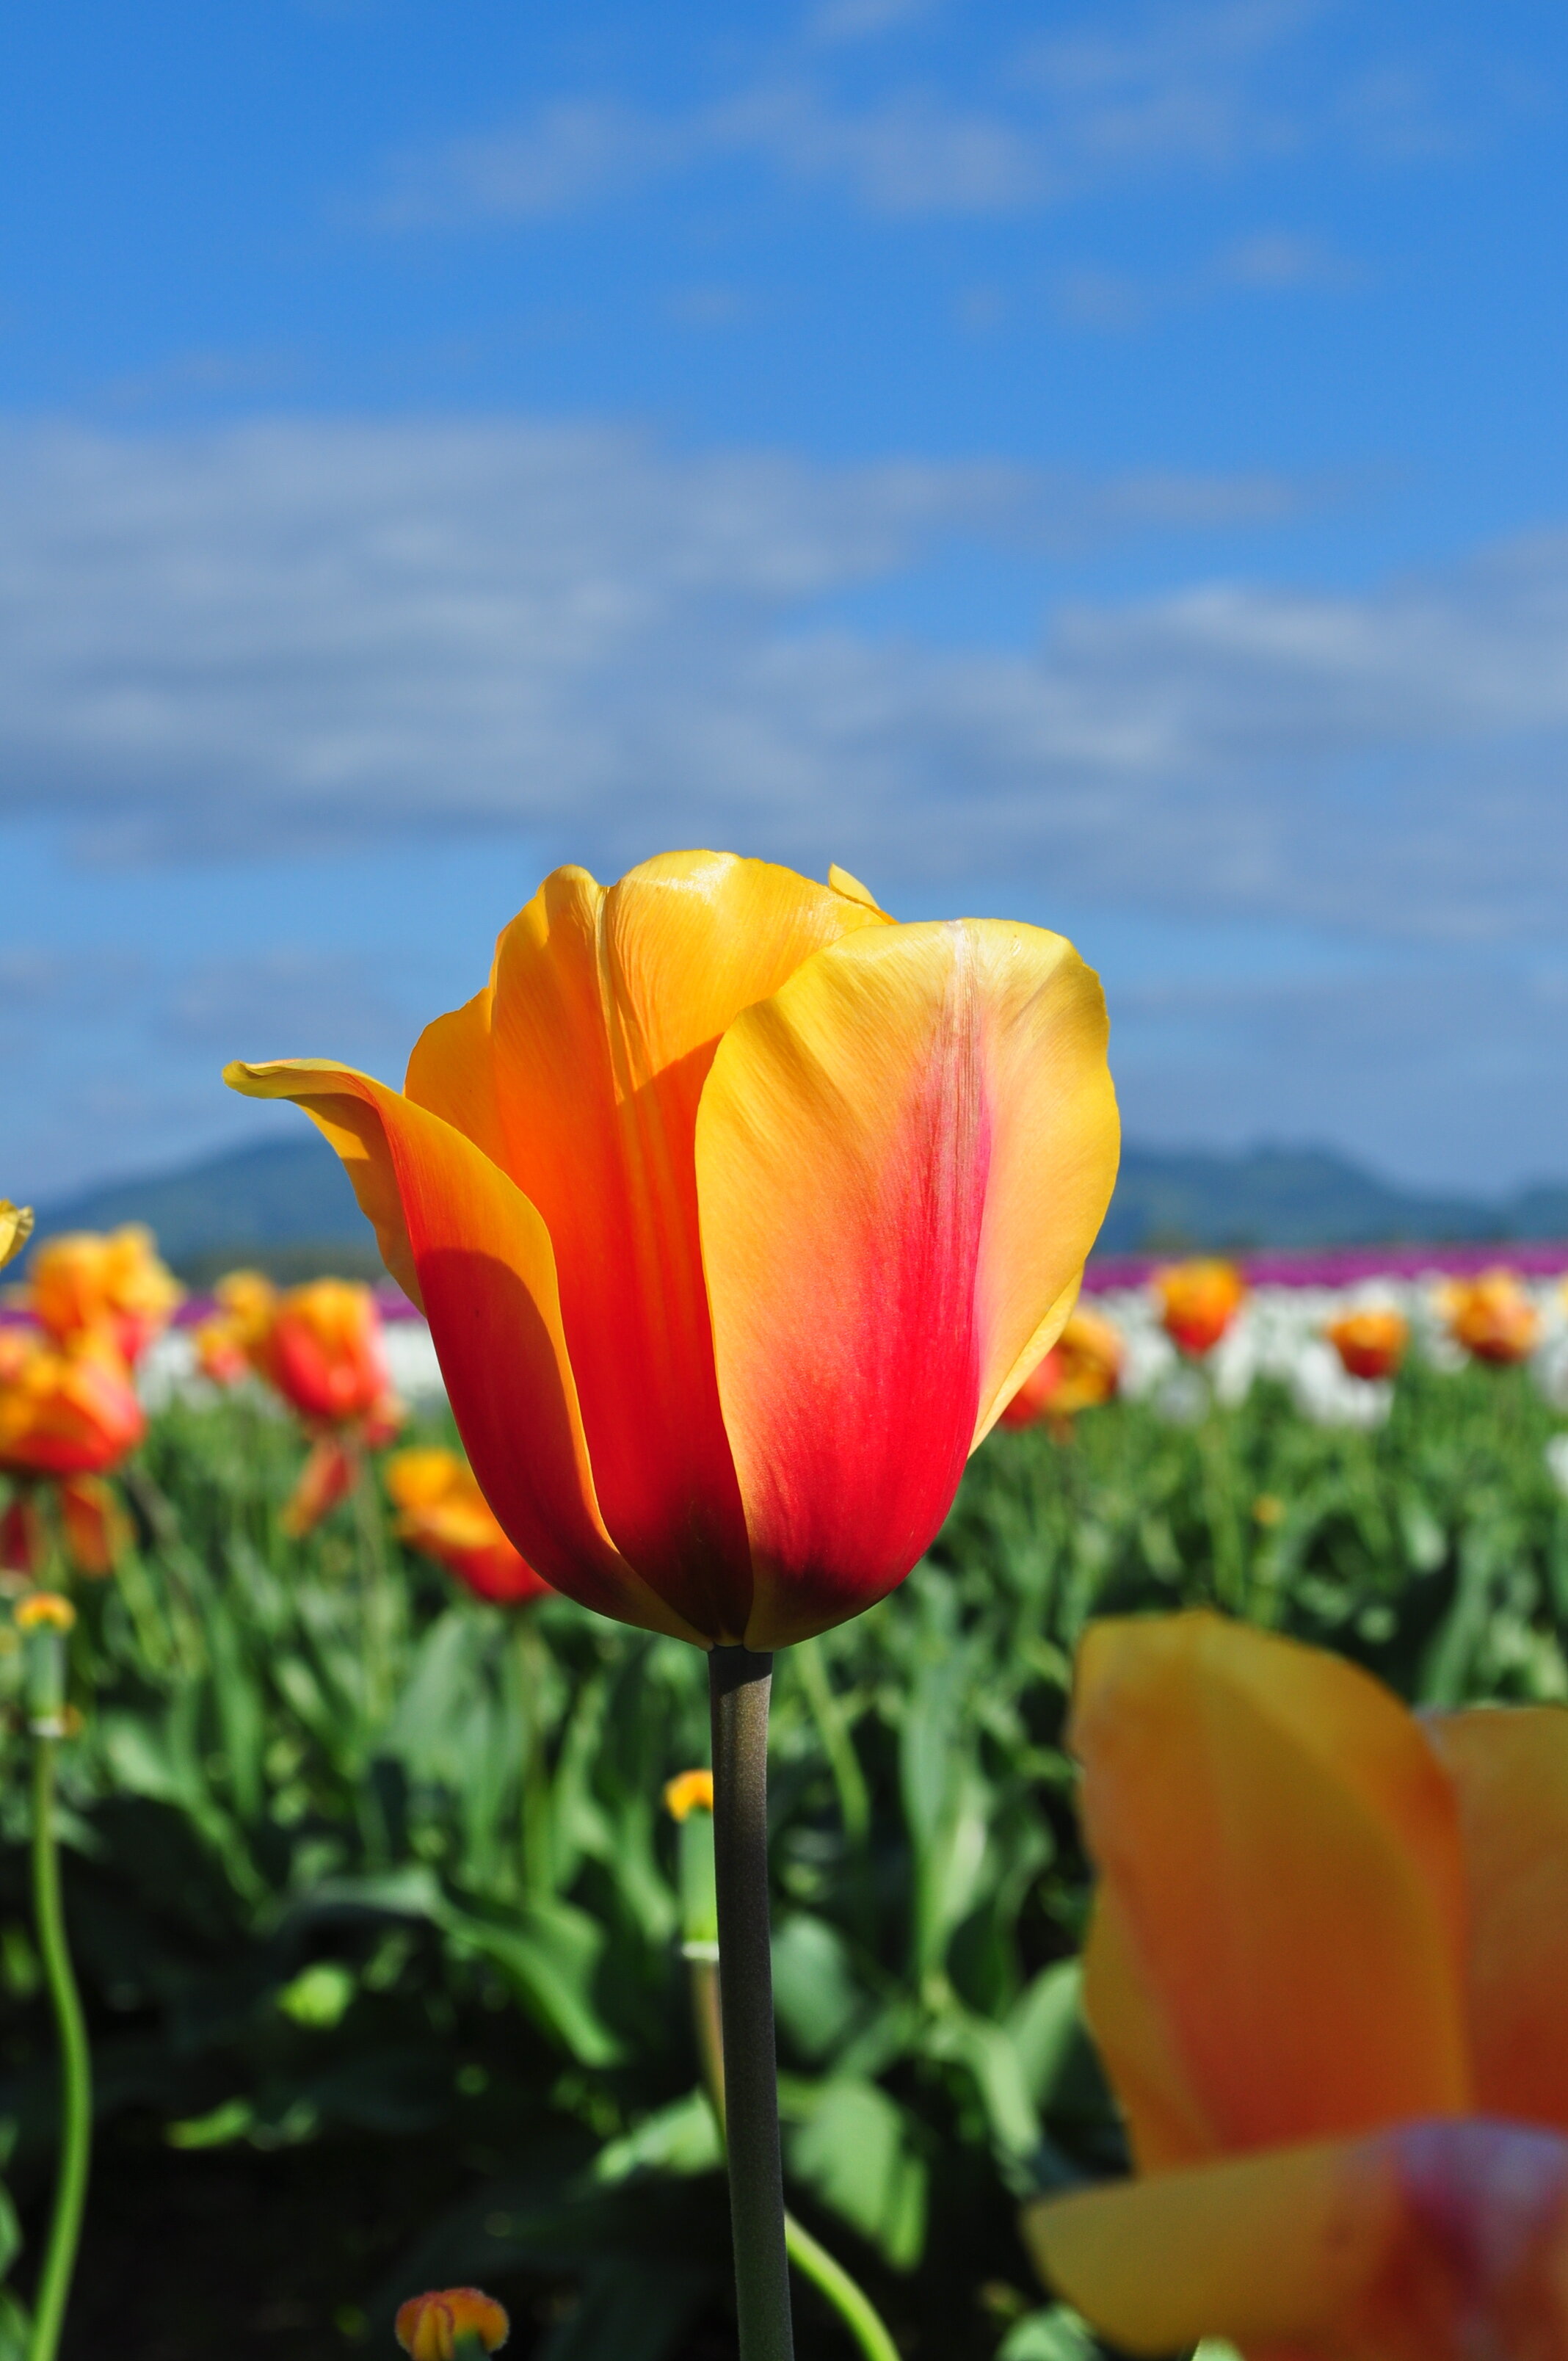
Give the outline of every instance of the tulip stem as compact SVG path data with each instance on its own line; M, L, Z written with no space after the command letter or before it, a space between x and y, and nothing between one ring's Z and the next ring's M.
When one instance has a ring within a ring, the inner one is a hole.
M720 1954L727 2151L741 2361L792 2361L794 2353L777 2100L775 2040L772 1990L766 1772L772 1655L729 1645L709 1653L713 1751L717 1903Z
M812 2283L836 2312L867 2361L900 2361L898 2350L888 2329L862 2289L839 2261L786 2210L784 2216L785 2245L789 2261ZM718 1963L709 1959L693 1959L690 1963L690 1986L699 2058L722 2145L727 2137Z
M53 2361L64 2320L79 2243L88 2180L92 2127L90 2053L83 2013L71 1962L63 1914L54 1812L57 1737L40 1733L35 1737L33 1798L33 1883L39 1953L56 2020L61 2056L60 2146L53 2213L37 2293L28 2361Z

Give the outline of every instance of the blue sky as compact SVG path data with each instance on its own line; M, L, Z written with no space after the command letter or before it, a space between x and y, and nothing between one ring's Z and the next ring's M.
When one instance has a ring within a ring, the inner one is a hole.
M0 1084L7 1193L49 1194L255 1133L259 1117L215 1083L227 1054L339 1053L395 1076L419 1023L481 980L492 935L556 860L616 870L663 845L701 840L860 873L903 912L1002 911L1064 928L1105 973L1129 1134L1164 1143L1328 1140L1407 1178L1491 1189L1568 1169L1568 441L1565 437L1568 25L1534 5L992 5L975 0L812 0L799 8L486 5L479 0L271 0L261 8L59 4L13 20L0 123Z

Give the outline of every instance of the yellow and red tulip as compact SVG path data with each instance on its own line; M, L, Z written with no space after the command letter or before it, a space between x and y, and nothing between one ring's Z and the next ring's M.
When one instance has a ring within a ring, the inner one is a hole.
M0 1356L0 1468L17 1475L54 1477L104 1473L142 1440L147 1422L125 1363L106 1334L78 1333L70 1350L60 1350L10 1330Z
M395 1531L401 1541L447 1569L478 1597L498 1604L519 1604L547 1593L549 1587L514 1548L483 1495L472 1471L456 1453L439 1447L417 1447L393 1454L384 1469L387 1488L396 1509Z
M385 1426L392 1400L379 1315L371 1289L361 1283L322 1278L278 1295L263 1323L260 1301L248 1316L253 1323L249 1349L257 1367L306 1422L338 1427L371 1421Z
M164 1330L182 1297L182 1290L157 1254L150 1230L133 1223L108 1234L66 1233L48 1239L35 1250L28 1272L27 1300L38 1323L57 1343L69 1346L83 1335L110 1334L126 1367L134 1367L148 1345Z
M1000 1413L999 1424L1020 1428L1038 1422L1067 1422L1081 1410L1099 1406L1115 1398L1125 1354L1120 1331L1104 1316L1079 1308L1071 1313L1059 1336Z
M1568 2351L1568 1718L1560 1707L1475 1709L1420 1721L1368 1675L1340 1659L1201 1613L1092 1627L1080 1654L1070 1738L1083 1765L1082 1817L1100 1878L1085 1960L1085 2005L1128 2123L1138 2177L1031 2207L1025 2225L1042 2269L1107 2335L1134 2354L1166 2352L1210 2335L1232 2340L1254 2361L1553 2361Z
M1368 1308L1349 1312L1330 1323L1324 1333L1335 1349L1347 1374L1370 1382L1392 1378L1401 1366L1409 1342L1409 1326L1402 1314L1391 1309Z
M1217 1345L1232 1325L1248 1292L1244 1276L1233 1263L1218 1258L1195 1258L1157 1268L1151 1279L1165 1330L1183 1354L1201 1358Z
M1472 1279L1449 1281L1441 1291L1440 1303L1453 1338L1474 1357L1496 1365L1509 1365L1530 1358L1541 1339L1541 1317L1516 1273L1499 1266Z
M500 938L487 988L421 1037L401 1093L328 1060L228 1069L236 1088L298 1101L341 1153L394 1277L423 1305L469 1461L512 1543L552 1585L620 1620L698 1641L770 1648L825 1629L866 1607L902 1579L942 1521L968 1455L1063 1327L1114 1178L1117 1130L1099 983L1060 937L994 920L898 926L840 872L825 886L762 862L686 852L649 861L606 892L580 868L557 871Z

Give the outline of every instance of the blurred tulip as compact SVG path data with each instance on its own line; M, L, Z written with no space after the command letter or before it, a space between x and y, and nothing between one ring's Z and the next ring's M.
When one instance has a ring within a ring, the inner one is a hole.
M512 1546L488 1504L471 1470L457 1454L443 1448L407 1448L389 1458L384 1470L387 1489L398 1511L394 1528L400 1540L445 1567L478 1597L496 1603L519 1604L548 1592L549 1587Z
M399 2308L395 2324L397 2339L412 2361L461 2361L466 2352L490 2354L505 2345L510 2330L508 2316L502 2306L475 2288L463 2288L428 2293L411 2299Z
M67 1555L76 1573L98 1580L112 1576L131 1538L131 1522L115 1490L98 1475L84 1475L60 1479L57 1491Z
M693 1811L702 1811L711 1815L714 1808L714 1784L712 1771L705 1769L693 1769L675 1775L665 1784L663 1799L666 1809L676 1823L684 1823Z
M1150 1279L1159 1306L1162 1325L1180 1351L1190 1357L1200 1357L1211 1351L1230 1328L1248 1292L1245 1279L1234 1265L1223 1259L1196 1258L1157 1268Z
M764 1652L854 1615L899 1582L941 1524L969 1453L1063 1325L1114 1179L1117 1131L1099 983L1061 938L1001 921L898 926L841 872L825 887L777 866L708 853L678 853L645 862L607 893L579 868L557 871L499 939L489 985L421 1037L402 1094L327 1060L228 1069L230 1082L255 1096L295 1098L340 1151L394 1277L424 1306L458 1424L480 1484L516 1545L553 1585L622 1621Z
M323 1278L280 1294L250 1347L256 1367L304 1419L337 1427L373 1418L385 1427L392 1400L379 1315L371 1289L361 1283Z
M1371 1382L1390 1378L1399 1370L1408 1345L1409 1324L1398 1312L1389 1309L1365 1309L1350 1312L1330 1323L1324 1332L1347 1374Z
M1069 1317L1060 1335L999 1415L999 1424L1018 1428L1044 1420L1067 1423L1082 1409L1099 1406L1115 1398L1125 1352L1120 1331L1102 1315L1078 1308Z
M49 1238L35 1249L28 1273L27 1300L40 1325L59 1343L70 1345L83 1334L109 1333L127 1367L133 1368L149 1343L166 1327L184 1292L157 1254L151 1232L142 1224L127 1224L110 1234L68 1233Z
M361 1471L358 1456L336 1433L320 1435L313 1444L291 1495L280 1512L280 1522L285 1533L297 1540L314 1529L329 1512L351 1493Z
M1453 1338L1475 1358L1497 1365L1515 1364L1530 1357L1541 1339L1541 1319L1516 1272L1497 1267L1471 1279L1446 1282L1438 1300Z
M231 1322L220 1316L199 1323L190 1334L199 1372L212 1383L225 1389L236 1385L251 1373L251 1361Z
M105 1472L143 1439L147 1422L125 1365L105 1335L80 1334L70 1351L53 1349L33 1337L17 1342L12 1330L0 1355L0 1468L24 1476L60 1476Z
M31 1235L34 1219L31 1208L19 1207L7 1201L0 1200L0 1268L9 1262L20 1252Z
M1092 1626L1080 1653L1070 1738L1082 1764L1081 1813L1099 1875L1085 1964L1085 2007L1126 2116L1139 2178L1029 2207L1025 2226L1043 2271L1118 2347L1147 2355L1225 2337L1259 2361L1560 2361L1568 2345L1568 1716L1560 1707L1485 1708L1419 1720L1368 1675L1342 1659L1201 1613Z

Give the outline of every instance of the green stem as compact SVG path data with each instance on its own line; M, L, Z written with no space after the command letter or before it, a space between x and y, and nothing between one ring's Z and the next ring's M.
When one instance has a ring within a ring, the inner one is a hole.
M856 1851L864 1846L870 1825L870 1804L867 1786L841 1706L831 1686L816 1637L798 1643L793 1654L805 1693L818 1730L833 1778L846 1839Z
M552 1813L544 1714L546 1664L543 1648L529 1609L513 1609L513 1653L519 1706L523 1726L520 1827L522 1884L526 1892L542 1894L550 1892L553 1883Z
M794 2352L777 2103L775 2042L772 1991L765 1756L773 1656L729 1645L709 1653L715 1794L716 1877L719 1943L723 1964L722 2004L729 2177L741 2361L793 2361Z
M92 2114L90 2054L83 2014L71 1962L63 1915L54 1817L57 1739L42 1734L35 1740L33 1860L35 1905L40 1956L57 2024L61 2057L61 2114L60 2148L53 2213L37 2296L28 2361L54 2361L71 2288L86 2197L91 2148Z
M391 1635L389 1626L393 1595L387 1563L385 1526L374 1470L367 1453L356 1449L356 1469L352 1491L358 1544L361 1613L364 1628L367 1718L373 1730L380 1729L391 1704Z
M786 2209L784 2216L784 2235L788 2259L813 2283L839 2317L868 2361L901 2361L893 2337L861 2288L828 2250ZM722 2143L727 2136L718 1968L713 1960L695 1960L691 1962L690 1985L698 2053Z
M787 2252L795 2268L817 2288L844 2323L867 2361L900 2361L898 2350L888 2329L859 2285L829 2252L787 2211L784 2223Z

